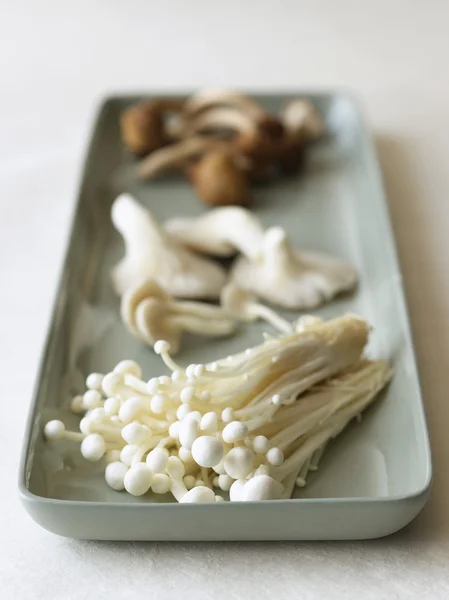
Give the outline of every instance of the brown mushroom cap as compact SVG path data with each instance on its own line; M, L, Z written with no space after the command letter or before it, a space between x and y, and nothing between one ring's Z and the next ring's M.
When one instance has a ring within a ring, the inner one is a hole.
M287 103L281 113L281 119L288 135L293 138L299 141L310 142L322 136L325 131L325 124L321 115L315 105L310 100L298 98Z
M197 196L207 205L245 205L249 204L251 198L248 180L246 173L236 164L236 160L228 152L221 150L214 150L205 155L201 160L191 167L188 173L194 184Z
M155 105L151 102L142 102L129 108L122 113L120 119L120 126L122 139L125 145L135 154L142 155L146 154L163 145L164 141L164 126L163 117L161 113L155 109Z
M138 103L130 107L123 112L120 117L120 127L122 139L125 145L134 153L138 155L145 155L166 144L168 140L165 130L164 121L164 117L167 112L179 112L183 105L183 101L176 99L160 99L151 101L146 100Z
M246 134L239 136L235 143L236 151L249 159L250 163L250 176L252 180L264 182L271 179L281 172L285 172L289 173L296 172L302 163L305 145L305 142L299 140L291 137L285 133L281 138L274 139L259 131L256 135Z

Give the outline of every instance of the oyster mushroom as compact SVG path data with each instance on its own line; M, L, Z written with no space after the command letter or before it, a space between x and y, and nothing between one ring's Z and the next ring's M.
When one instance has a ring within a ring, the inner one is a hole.
M251 259L256 258L262 244L264 232L261 223L254 214L245 208L233 206L227 206L213 209L196 218L173 218L164 223L165 229L176 241L196 251L214 256L229 257L239 252Z
M255 301L254 297L247 291L238 287L234 283L229 283L223 289L221 295L221 305L229 314L238 319L245 321L256 321L258 318L264 320L280 331L284 333L292 332L293 329L292 324L281 317L268 307Z
M122 298L121 307L121 317L126 327L135 335L153 346L158 340L163 339L169 343L173 354L179 349L181 337L184 331L209 336L221 336L228 335L234 332L236 328L236 322L220 307L197 302L175 301L155 281L147 280L126 291Z
M139 205L133 197L127 194L121 194L113 204L111 212L113 224L123 237L125 244L125 256L114 268L112 274L113 283L118 294L123 294L126 290L144 279L150 278L155 280L170 294L176 297L217 299L226 281L226 273L222 267L195 254L172 239L149 212Z
M352 289L356 284L357 278L354 269L349 265L322 254L298 251L293 247L284 230L280 227L272 227L266 231L259 255L255 261L241 256L236 262L231 272L231 281L238 286L251 292L268 302L289 309L307 309L316 307L332 298L338 293Z

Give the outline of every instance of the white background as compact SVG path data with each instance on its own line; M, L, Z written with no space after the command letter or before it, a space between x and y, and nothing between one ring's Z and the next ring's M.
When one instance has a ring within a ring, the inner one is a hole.
M0 596L3 600L113 599L285 599L429 599L449 597L449 503L449 313L448 254L449 222L449 2L410 0L245 1L103 0L0 0L0 315L1 397ZM384 540L352 543L185 544L85 543L55 537L36 526L19 505L16 489L17 465L25 421L67 237L79 170L95 103L110 91L193 88L212 84L258 89L351 87L362 95L378 142L407 290L433 448L435 477L431 499L422 514L405 531Z

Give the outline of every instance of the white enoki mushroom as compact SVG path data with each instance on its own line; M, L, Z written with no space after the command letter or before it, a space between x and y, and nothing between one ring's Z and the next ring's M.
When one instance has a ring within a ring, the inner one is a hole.
M144 279L151 278L158 282L167 292L175 297L217 299L225 283L226 275L224 269L217 264L195 254L172 239L159 224L154 217L129 194L122 194L114 201L111 211L112 222L123 237L125 245L125 257L113 268L112 277L117 294L121 294Z
M269 303L289 309L310 309L330 300L339 293L350 290L356 285L357 279L355 271L351 266L331 257L316 253L298 251L293 247L284 230L280 227L273 227L266 230L257 260L251 260L243 256L237 259L231 271L231 281L241 288L248 290Z
M189 365L184 369L170 358L170 345L164 340L157 341L156 350L177 377L154 377L147 383L141 380L141 368L133 361L123 361L109 374L87 378L96 392L94 409L88 409L80 424L80 432L67 432L62 421L51 421L44 427L44 434L49 441L67 440L80 443L83 456L90 461L104 460L106 482L113 489L139 496L151 491L157 494L171 493L179 502L220 502L213 488L229 493L231 501L249 501L291 497L294 487L305 486L308 472L316 469L327 442L338 434L369 405L391 376L391 370L385 362L360 359L370 329L364 321L356 317L347 316L327 322L309 319L297 331L274 338L254 348L208 365Z
M236 206L226 206L213 209L195 218L177 217L164 222L164 227L171 237L181 244L201 253L222 257L230 257L238 252L251 259L256 258L263 240L264 230L258 218L250 211L244 208Z
M184 331L207 336L226 336L234 332L236 328L236 322L228 312L217 306L200 302L186 301L177 301L172 298L153 280L142 280L130 288L123 294L121 304L121 313L122 321L130 332L147 343L154 346L158 340L164 340L169 343L172 353L175 354L179 349L181 337ZM173 364L165 352L165 359L170 362L170 368Z

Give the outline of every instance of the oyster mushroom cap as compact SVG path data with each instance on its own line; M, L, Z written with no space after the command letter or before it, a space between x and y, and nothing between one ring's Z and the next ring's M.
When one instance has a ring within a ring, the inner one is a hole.
M128 288L145 279L154 279L166 292L175 297L190 298L218 298L226 280L226 273L222 267L195 254L170 237L149 211L144 208L129 194L122 194L114 201L111 213L113 224L123 237L125 245L125 257L113 268L112 277L114 286L118 294L122 295Z
M168 220L164 224L166 231L178 242L198 252L223 257L229 257L239 252L250 258L255 258L258 254L263 241L264 231L260 222L254 214L245 208L232 206L227 206L214 209L196 218L176 218Z
M260 253L256 260L251 260L246 257L240 257L236 262L231 273L231 281L238 286L248 290L270 303L289 309L308 309L316 307L328 301L338 293L352 289L356 285L357 277L353 267L334 258L321 254L309 252L300 252L293 247L284 230L280 227L272 227L266 231Z

